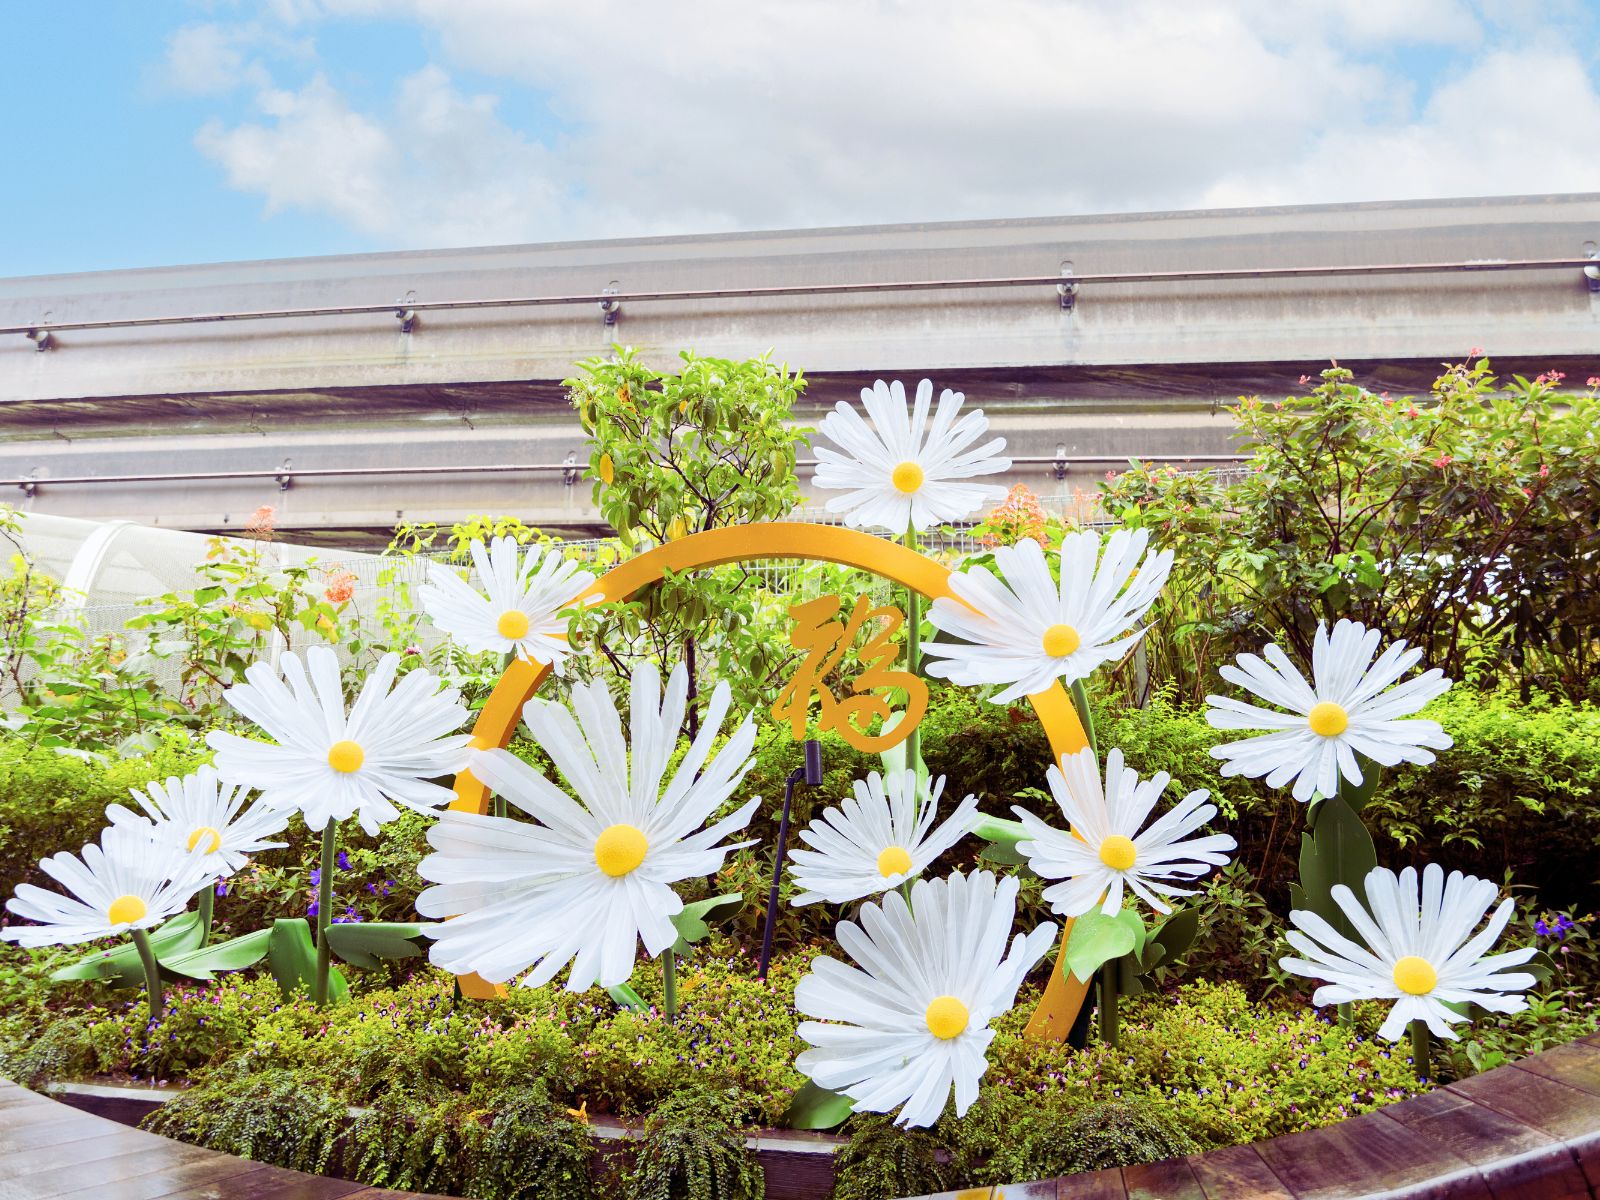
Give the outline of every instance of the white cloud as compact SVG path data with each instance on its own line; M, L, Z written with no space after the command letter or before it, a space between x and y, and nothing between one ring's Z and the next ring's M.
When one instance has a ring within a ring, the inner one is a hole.
M353 110L321 76L298 91L267 90L256 101L267 123L247 123L231 128L212 120L196 135L197 148L224 167L230 187L263 195L269 214L292 207L329 213L353 228L385 244L416 245L481 244L522 239L559 218L562 197L545 150L499 122L493 97L460 95L440 69L430 66L402 80L393 109L382 120Z
M243 50L251 39L248 30L228 29L213 23L181 27L169 37L160 80L170 90L189 95L219 94L230 91L246 83L261 86L269 82L269 75L259 63L247 62Z
M507 125L491 97L463 95L440 66L407 77L386 109L358 113L327 81L261 93L261 120L205 126L197 141L237 188L261 193L273 211L293 206L331 214L384 245L423 245L888 221L1597 187L1594 169L1579 149L1594 146L1595 83L1568 46L1531 47L1539 32L1519 26L1520 49L1483 50L1508 34L1495 0L1238 0L1121 2L1117 0L813 0L807 4L706 0L694 6L563 0L276 0L284 23L302 31L320 20L378 15L420 22L450 67L506 80L547 99L554 129L539 141ZM1384 65L1380 50L1398 46L1441 48L1477 64L1428 95Z

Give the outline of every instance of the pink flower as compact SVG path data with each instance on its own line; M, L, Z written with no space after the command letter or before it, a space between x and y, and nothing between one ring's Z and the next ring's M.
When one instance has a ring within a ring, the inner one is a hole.
M1442 455L1433 461L1433 465L1437 468L1442 469L1450 465L1453 461L1453 457L1449 455Z
M1538 473L1541 478L1548 477L1549 473L1549 468L1548 464L1541 464Z
M1468 355L1468 359L1479 359L1484 353L1483 347L1476 347L1469 348Z
M1306 385L1310 379L1309 375L1302 374L1299 378L1298 383L1302 386Z
M1586 386L1591 389L1600 389L1600 376L1590 376L1586 382Z
M1420 415L1419 410L1414 406L1409 406L1406 415L1414 418Z

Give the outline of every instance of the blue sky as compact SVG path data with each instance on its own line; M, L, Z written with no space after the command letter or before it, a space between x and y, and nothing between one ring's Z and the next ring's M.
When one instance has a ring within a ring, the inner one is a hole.
M405 248L812 225L1525 192L1600 190L1599 6L1579 0L1215 0L1205 5L1074 0L925 0L824 0L804 5L706 0L694 8L588 0L264 0L260 3L83 0L46 6L0 5L0 163L0 276Z

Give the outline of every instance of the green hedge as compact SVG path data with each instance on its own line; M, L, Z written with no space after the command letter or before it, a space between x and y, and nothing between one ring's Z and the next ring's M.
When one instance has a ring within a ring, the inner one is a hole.
M1508 871L1546 907L1591 911L1600 906L1594 851L1600 844L1600 710L1537 698L1525 705L1509 694L1456 690L1429 708L1457 742L1432 768L1403 767L1390 771L1369 811L1382 861L1391 866L1433 861L1498 880ZM152 778L193 768L205 751L178 732L153 757L105 763L83 760L0 737L0 892L38 877L37 859L63 849L76 850L102 828L104 806ZM1281 910L1294 866L1305 807L1248 779L1224 779L1207 751L1225 737L1205 724L1202 712L1158 702L1143 710L1100 711L1095 716L1102 747L1120 746L1143 775L1166 769L1174 778L1168 799L1194 788L1208 788L1223 810L1222 822L1242 844L1238 857L1255 878L1258 889ZM985 811L1006 816L1020 791L1043 788L1051 754L1043 730L1028 705L994 706L961 689L937 688L922 730L930 772L948 776L947 802L975 791ZM706 887L761 894L770 866L785 777L800 761L800 749L783 728L765 726L744 792L765 798L749 835L762 840ZM366 918L399 919L419 885L412 871L425 821L407 821L399 834L373 844L351 832L347 843L358 870L348 881L349 896L370 906ZM262 870L228 909L238 918L266 918L269 906L306 888L311 855L298 821L289 830L290 849L261 856ZM852 780L880 765L876 755L862 754L831 733L823 737L825 785L797 791L793 820L799 828L849 792ZM814 932L800 915L785 911L786 940L802 940ZM1023 803L1051 819L1060 819L1048 799L1036 796ZM969 861L976 847L967 842L951 853L954 863ZM380 906L365 889L393 881ZM742 920L754 922L756 905L750 905Z

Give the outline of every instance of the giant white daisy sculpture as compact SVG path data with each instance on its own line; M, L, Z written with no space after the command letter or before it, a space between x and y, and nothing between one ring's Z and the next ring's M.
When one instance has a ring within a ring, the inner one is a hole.
M486 548L481 540L473 540L468 547L484 592L479 592L447 565L429 564L429 581L417 593L432 623L468 652L513 653L541 664L552 664L559 670L571 649L566 639L567 622L559 617L596 578L556 548L530 547L523 555L513 537L501 536Z
M23 882L5 906L12 914L38 924L9 926L0 931L0 937L30 948L78 943L149 929L185 910L191 897L215 878L201 851L189 852L171 842L155 839L153 829L113 825L103 830L99 843L84 845L79 856L64 851L42 860L39 867L66 890L66 895Z
M909 768L884 775L874 772L853 784L854 796L826 810L798 835L810 849L796 849L789 854L791 880L804 890L790 901L797 906L821 901L842 905L893 888L921 874L927 866L971 831L978 817L976 796L968 795L942 824L936 824L938 803L946 781L942 776L930 786L925 780L919 785L916 770Z
M249 788L222 784L214 767L207 765L186 776L148 783L145 789L130 789L143 815L118 804L109 805L105 813L113 825L134 827L151 832L157 841L180 847L186 853L199 847L206 870L220 878L228 878L248 863L248 856L261 850L286 846L285 842L264 840L286 828L290 813L260 803L246 809Z
M918 383L914 407L908 407L902 383L878 381L860 394L870 425L855 408L841 400L822 422L818 432L833 445L817 444L814 449L819 462L813 481L818 488L845 493L828 500L827 511L844 514L845 523L856 528L884 530L895 536L966 517L1005 495L1003 486L971 482L978 477L1009 471L1010 459L1002 456L1006 441L999 437L974 447L989 427L981 408L961 414L964 395L945 388L930 415L934 385L926 379Z
M1312 998L1319 1006L1363 1000L1395 1001L1378 1033L1387 1040L1397 1041L1411 1021L1420 1020L1437 1036L1456 1041L1452 1025L1469 1019L1451 1006L1471 1003L1493 1012L1515 1013L1528 1007L1522 992L1536 984L1533 974L1506 970L1527 962L1537 951L1532 947L1488 955L1513 915L1513 900L1504 899L1481 929L1477 929L1499 893L1494 883L1428 864L1421 876L1410 866L1397 874L1385 868L1375 868L1364 878L1365 906L1345 884L1331 887L1332 897L1364 941L1360 945L1336 931L1324 918L1311 911L1293 910L1287 940L1303 957L1280 959L1281 967L1292 974L1324 981Z
M913 883L910 904L898 891L862 906L861 925L841 921L836 936L857 966L818 956L795 992L796 1009L815 1020L800 1023L797 1033L811 1047L797 1056L796 1067L819 1086L849 1095L856 1111L886 1112L900 1106L897 1124L924 1127L939 1119L953 1088L958 1117L976 1100L993 1032L990 1023L1010 1009L1023 977L1051 946L1056 926L1050 922L1011 938L1019 880L978 872Z
M526 725L567 783L570 794L504 750L474 753L471 766L474 775L534 821L455 811L445 812L427 835L434 852L422 860L418 872L434 885L418 896L418 911L429 917L454 917L430 930L432 963L456 973L474 972L494 983L525 973L523 986L542 986L570 962L567 989L620 985L631 976L640 940L651 958L670 948L679 937L671 919L684 908L672 884L716 872L729 851L747 843L718 844L747 823L760 801L754 797L727 817L705 824L732 795L751 765L756 729L749 715L714 756L710 751L731 703L729 687L719 683L703 716L698 735L669 779L667 772L686 715L688 674L681 665L672 672L664 697L655 668L641 666L632 674L629 735L603 681L572 688L572 711L548 701L531 704Z
M956 598L936 598L928 613L931 624L957 641L936 641L925 646L928 673L964 686L1004 685L991 701L1001 704L1046 690L1057 678L1069 685L1088 676L1101 665L1118 660L1144 633L1135 628L1164 586L1174 558L1171 550L1147 554L1149 531L1120 529L1104 541L1092 530L1065 535L1059 553L1059 583L1053 578L1045 552L1032 538L994 552L1001 579L982 566L951 575L949 585Z
M1357 753L1385 767L1405 762L1424 765L1434 761L1433 749L1447 749L1454 743L1435 720L1405 719L1448 690L1452 684L1437 667L1403 682L1397 682L1421 660L1422 651L1398 640L1374 660L1381 638L1379 632L1342 618L1330 631L1320 622L1314 640L1310 684L1276 643L1265 646L1262 657L1246 653L1220 670L1222 677L1278 709L1262 707L1221 695L1208 695L1207 722L1223 730L1260 729L1268 732L1213 747L1210 755L1224 761L1223 776L1265 777L1268 787L1281 787L1293 780L1293 797L1302 803L1336 794L1341 776L1354 786L1364 782Z
M1094 751L1087 747L1048 769L1049 789L1070 825L1070 832L1055 829L1020 807L1013 808L1029 836L1017 844L1033 871L1045 879L1062 880L1041 893L1058 914L1078 918L1098 905L1107 916L1120 910L1125 887L1162 914L1172 910L1161 897L1193 894L1173 882L1194 880L1227 862L1236 840L1225 834L1187 837L1217 815L1206 790L1194 790L1145 828L1145 824L1171 779L1164 771L1143 782L1125 763L1121 749L1112 748L1107 757L1103 790Z
M396 680L399 655L385 655L363 684L347 714L338 663L332 650L315 646L306 652L304 665L294 653L282 656L283 679L264 661L249 666L245 684L228 689L223 698L275 740L263 743L218 730L207 735L221 780L259 788L263 805L301 813L309 829L322 831L328 822L355 817L369 835L399 815L397 804L425 813L453 799L453 791L433 780L454 774L465 766L472 735L453 733L469 715L455 688L440 689L440 680L425 670L413 670Z

